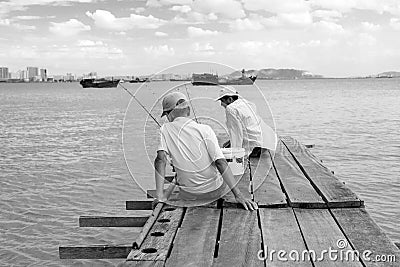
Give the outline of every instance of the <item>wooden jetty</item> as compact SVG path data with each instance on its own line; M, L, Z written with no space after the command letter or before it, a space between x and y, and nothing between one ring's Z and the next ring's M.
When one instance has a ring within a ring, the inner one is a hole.
M257 159L250 158L250 164L236 186L259 204L259 210L251 212L240 208L231 194L215 202L200 206L183 207L181 201L175 197L174 184L170 184L167 190L174 205L158 203L150 217L126 218L80 217L80 226L143 226L142 232L133 244L77 247L60 247L60 258L125 258L119 267L130 266L369 266L400 266L400 251L371 218L365 209L364 204L358 197L311 153L309 149L290 137L281 137L275 154ZM151 201L126 201L126 209L151 209Z

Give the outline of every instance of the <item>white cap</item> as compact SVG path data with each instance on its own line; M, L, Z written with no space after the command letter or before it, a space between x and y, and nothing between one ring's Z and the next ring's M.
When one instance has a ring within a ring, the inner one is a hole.
M226 96L239 96L238 92L236 91L234 87L230 86L226 86L222 87L219 93L219 97L216 99L214 100L217 101Z
M187 106L187 99L185 95L183 93L179 92L173 92L168 94L164 97L162 102L163 112L161 116L161 117L165 115L170 111L174 109L174 108L178 106L184 108L182 107ZM184 100L182 101L179 100Z

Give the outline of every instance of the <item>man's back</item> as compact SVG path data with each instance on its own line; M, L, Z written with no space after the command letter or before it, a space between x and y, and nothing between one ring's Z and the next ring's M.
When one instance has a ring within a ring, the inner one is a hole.
M182 117L178 117L172 122L164 124L161 128L161 133L159 150L163 150L167 152L171 158L174 167L177 173L177 178L180 188L191 193L206 193L214 190L220 187L223 181L221 176L215 166L214 161L220 158L224 158L221 150L218 145L217 139L215 134L209 126L199 124L188 118Z

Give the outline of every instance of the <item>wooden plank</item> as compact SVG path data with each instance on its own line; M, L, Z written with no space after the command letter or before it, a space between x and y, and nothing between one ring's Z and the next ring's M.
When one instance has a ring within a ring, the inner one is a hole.
M107 259L126 258L131 250L132 245L94 245L90 246L59 246L59 255L60 259Z
M272 208L276 208L287 207L287 203L285 194L283 192L275 170L272 165L271 153L267 157L264 153L260 158L250 158L250 162L253 186L254 186L254 199L258 204L259 208L267 207Z
M147 195L147 198L155 198L156 194L156 189L150 189L146 191ZM171 193L173 194L177 194L179 192L178 189L174 189L176 190ZM167 188L165 189L164 190L164 196L166 193L168 188Z
M286 195L290 207L309 208L327 208L325 203L312 186L307 178L303 174L282 142L278 140L277 149L273 159L273 165L275 169L277 175Z
M257 211L247 211L243 209L234 209L224 208L223 210L221 234L217 258L215 258L213 266L264 266L264 262L258 259L258 253L261 249L261 232L258 224Z
M313 261L316 267L321 266L325 267L332 266L363 266L356 258L353 262L350 254L350 260L346 260L346 256L352 248L348 246L339 247L338 244L346 244L348 241L327 209L303 209L293 208L294 212L306 243L308 250L315 252L316 257ZM330 250L337 250L336 254L332 254L331 258L327 252ZM326 250L325 254L323 254L323 250ZM335 260L334 256L338 258Z
M80 216L79 219L79 226L82 227L143 227L149 217L148 216L140 217L112 217L90 216Z
M324 198L327 203L328 207L334 208L343 207L359 207L363 205L363 202L342 182L337 179L328 168L321 164L319 160L306 148L296 140L290 137L284 137L283 142L289 150L302 171L314 187Z
M152 200L137 200L133 201L126 201L126 210L151 210L152 208Z
M265 260L267 266L313 266L310 260L301 261L299 256L297 260L296 255L292 255L291 251L303 252L306 248L302 236L295 217L292 208L274 209L264 209L259 209L263 240L264 244ZM285 251L287 255L283 255L281 260L276 253L281 250Z
M182 219L184 212L184 208L170 206L165 204L157 219L154 223L151 229L145 238L142 244L138 250L132 250L130 254L128 255L127 260L131 260L140 261L144 260L151 261L165 260L171 247L174 238L179 225Z
M213 259L217 236L219 222L221 210L219 209L214 209L199 207L201 208L188 208L185 215L174 242L170 257L166 260L166 266L174 267L177 266L211 266Z
M247 164L243 175L234 175L235 183L235 187L237 187L241 192L245 198L253 199L250 190L250 170L248 165ZM239 205L230 189L223 197L224 201L223 206L226 207L234 207L243 208L240 204Z
M165 262L166 261L132 261L128 260L124 262L117 265L117 267L163 267Z
M332 212L337 221L356 250L362 253L367 250L371 251L371 255L369 256L373 261L363 260L365 266L400 266L400 252L399 250L386 235L382 230L373 220L364 208L354 208L349 209L333 209ZM386 255L384 256L394 255L397 261L387 262L376 262L374 258L378 255Z

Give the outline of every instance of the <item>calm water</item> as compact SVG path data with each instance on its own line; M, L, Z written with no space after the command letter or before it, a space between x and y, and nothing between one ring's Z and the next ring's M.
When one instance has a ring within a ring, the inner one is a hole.
M129 228L78 228L79 215L119 216L143 215L149 212L125 211L125 200L146 198L142 188L154 188L151 166L157 134L155 124L149 120L137 104L131 103L126 113L130 95L120 89L83 89L77 83L65 84L0 84L0 244L0 265L65 266L93 265L98 266L115 265L122 260L58 260L58 245L121 244L130 244L141 229ZM258 86L270 105L273 115L269 113L259 91L251 87L238 88L241 94L256 103L265 120L272 125L274 118L279 135L290 135L307 144L315 144L313 151L341 179L364 200L371 215L393 241L400 241L400 232L398 225L400 214L398 199L400 192L400 135L400 79L352 80L269 81L258 81ZM194 88L187 86L193 100L196 114L202 121L213 125L218 134L222 136L223 109L208 98L201 99L197 97L210 96L214 98L218 93L212 88ZM142 88L136 95L150 109L165 90L179 83L153 82ZM159 117L160 112L158 103L152 113ZM130 90L135 91L139 85L129 84ZM124 150L129 168L125 165Z

